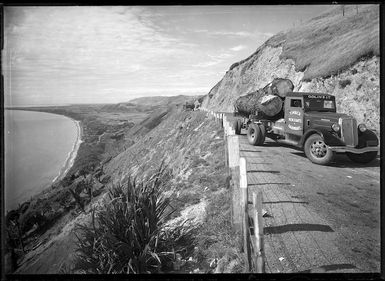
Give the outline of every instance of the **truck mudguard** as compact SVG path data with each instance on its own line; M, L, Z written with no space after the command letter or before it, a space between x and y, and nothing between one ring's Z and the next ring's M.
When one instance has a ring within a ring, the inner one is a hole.
M315 133L320 135L324 140L326 145L333 146L343 146L345 145L343 141L339 138L333 135L328 129L321 127L315 127L305 132L305 133L301 138L299 142L300 147L301 146L302 148L306 140L310 135L315 134Z
M358 144L357 148L363 148L369 146L378 146L379 142L377 135L372 131L371 130L367 130L363 132L359 132L358 137ZM369 140L369 144L368 142Z

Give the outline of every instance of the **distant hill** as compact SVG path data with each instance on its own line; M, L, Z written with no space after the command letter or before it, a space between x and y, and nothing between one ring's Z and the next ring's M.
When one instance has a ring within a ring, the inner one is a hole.
M379 73L380 54L379 47L379 5L344 5L344 15L342 15L342 5L338 6L292 29L278 33L270 38L251 55L245 59L232 65L221 80L216 84L204 98L202 106L208 109L213 110L232 112L234 102L239 96L256 90L263 87L277 77L288 78L293 81L296 91L322 92L335 95L339 111L352 115L360 122L364 122L370 127L379 131L380 102Z
M202 96L193 96L180 95L176 96L158 96L144 97L133 99L128 102L130 104L135 104L149 106L167 106L172 105L183 104L187 101L193 101L197 99Z

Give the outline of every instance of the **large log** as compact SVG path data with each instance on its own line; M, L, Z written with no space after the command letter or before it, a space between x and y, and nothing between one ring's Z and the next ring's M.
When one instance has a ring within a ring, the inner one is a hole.
M282 99L278 96L266 95L263 90L258 90L260 91L250 93L246 95L242 96L235 101L235 108L238 113L247 117L251 114L257 114L257 113L271 117L277 115L282 109L282 103L283 105Z
M261 103L260 108L263 113L271 117L276 115L281 111L283 103L281 98L279 96L271 95L266 95L261 98L260 103Z
M271 94L279 96L283 98L287 96L285 95L289 92L292 92L294 88L294 86L291 80L287 79L279 78L275 78L274 80L263 88L263 91L268 94Z
M293 83L289 79L275 78L274 80L263 88L251 93L244 95L240 97L236 100L234 105L235 111L244 116L247 117L250 115L257 115L258 117L273 120L281 118L283 114L283 101L287 93L292 91L294 87Z

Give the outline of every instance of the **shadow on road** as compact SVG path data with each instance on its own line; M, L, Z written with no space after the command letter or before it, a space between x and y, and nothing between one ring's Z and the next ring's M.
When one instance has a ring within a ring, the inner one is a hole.
M261 150L257 150L247 149L240 149L240 152L263 152Z
M297 272L300 273L320 273L337 270L350 269L354 269L357 267L352 264L349 264L346 263L342 264L337 264L325 265L315 268L303 271Z
M265 183L258 183L248 184L248 186L252 186L267 185L291 185L291 183L277 182L267 182Z
M271 170L247 170L248 173L259 173L263 172L268 173L279 174L280 172L281 171Z
M303 201L264 201L263 204L271 204L286 203L296 203L305 204L309 204L309 202Z
M330 232L334 232L334 231L331 227L327 225L315 224L287 224L285 225L277 226L265 227L264 230L264 234L281 234L286 232L303 231L313 231Z
M376 167L380 167L380 160L381 159L377 158L371 162L366 164L362 164L353 162L344 154L342 153L338 153L340 154L336 154L334 161L330 164L327 166L338 168L361 168ZM307 158L304 152L290 152L291 154L305 158Z

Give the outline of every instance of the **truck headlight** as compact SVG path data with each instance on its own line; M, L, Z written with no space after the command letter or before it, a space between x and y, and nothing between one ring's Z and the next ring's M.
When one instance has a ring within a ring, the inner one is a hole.
M340 127L339 124L335 123L331 126L333 130L333 131L338 132L340 131Z
M360 132L365 132L367 129L365 124L360 124L359 123L358 128Z

